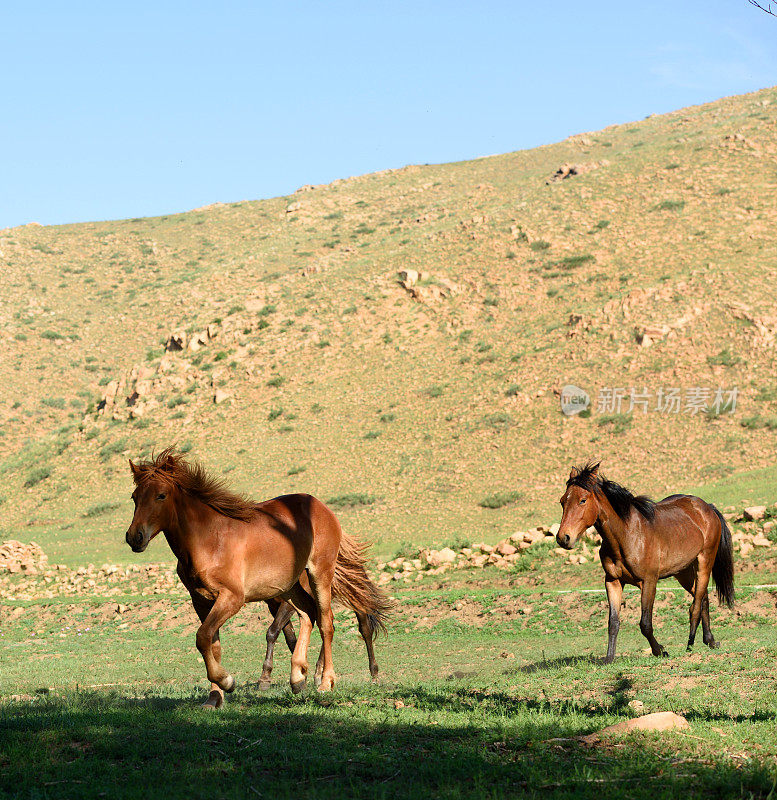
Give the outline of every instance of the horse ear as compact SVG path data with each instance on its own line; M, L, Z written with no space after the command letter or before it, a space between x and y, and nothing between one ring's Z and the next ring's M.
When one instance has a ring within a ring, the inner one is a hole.
M129 458L129 464L134 480L137 481L140 475L141 469Z
M569 475L569 479L571 480L575 478L579 475L579 470L575 467L573 466L571 470Z
M600 462L598 462L590 468L590 472L592 476L597 477L599 476L599 470Z

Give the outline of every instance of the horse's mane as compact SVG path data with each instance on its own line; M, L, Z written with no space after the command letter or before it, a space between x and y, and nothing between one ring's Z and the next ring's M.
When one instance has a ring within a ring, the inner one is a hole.
M636 496L625 487L607 479L598 473L599 462L589 462L582 467L578 469L578 474L567 481L567 486L575 485L592 492L604 495L620 518L626 520L632 506L646 518L652 521L655 516L655 502L645 495Z
M242 521L250 521L257 513L257 503L243 495L232 492L225 485L223 479L212 476L196 461L188 462L175 446L171 446L163 450L157 455L133 465L133 475L136 486L142 486L147 480L158 479L173 485L209 506L222 515Z

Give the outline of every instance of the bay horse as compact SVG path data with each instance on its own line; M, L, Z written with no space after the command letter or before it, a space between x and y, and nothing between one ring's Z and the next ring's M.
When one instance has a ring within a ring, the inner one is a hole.
M314 621L322 634L322 648L317 679L319 691L331 691L336 679L332 660L333 618L331 603L333 593L366 614L375 628L383 625L391 603L370 580L365 568L364 546L342 532L336 516L323 502L307 494L291 494L258 503L227 489L222 480L208 474L198 462L190 463L171 446L149 460L130 464L135 486L132 496L136 509L125 537L133 552L142 552L161 530L178 561L177 574L189 592L200 622L195 643L203 658L212 689L205 705L218 708L223 702L223 692L233 692L236 680L221 665L220 627L249 601L286 600L300 615L300 632L293 651L290 681L293 692L302 691L307 677L307 651ZM310 594L299 584L303 572Z
M690 630L687 649L691 651L700 619L703 627L703 642L711 648L718 647L710 628L708 586L710 575L714 578L719 602L732 607L734 598L732 540L726 521L716 507L695 496L675 494L655 503L646 496L634 496L628 489L599 475L599 463L590 462L581 468L572 468L561 500L562 518L556 538L560 547L571 549L580 535L593 524L601 538L600 558L605 574L605 586L609 604L608 645L605 663L613 662L619 625L619 614L624 583L636 585L641 589L640 630L648 641L654 656L668 656L667 652L654 638L652 619L657 580L674 576L693 598L689 612Z

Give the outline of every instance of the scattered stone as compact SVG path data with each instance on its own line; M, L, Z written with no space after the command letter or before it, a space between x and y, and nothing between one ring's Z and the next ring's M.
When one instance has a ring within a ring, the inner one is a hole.
M628 705L636 714L641 714L644 710L644 704L641 700L634 699L629 702Z
M574 176L580 175L593 170L601 166L608 166L610 162L604 159L598 162L578 163L573 164L567 163L562 164L551 177L545 182L548 184L564 180Z
M220 404L229 399L231 395L227 392L219 388L217 388L214 393L214 402L216 405Z
M409 290L415 286L419 278L419 274L416 270L408 269L403 269L398 274L400 283L404 288Z
M513 545L505 541L504 541L497 544L496 550L500 555L505 556L509 556L514 554L517 552L517 548Z
M750 521L758 521L764 518L766 511L766 506L762 505L754 506L744 508L743 513L744 519Z
M185 331L178 331L170 334L165 344L165 350L169 352L183 351L187 344L187 335Z
M46 569L48 565L48 559L41 547L34 542L27 544L14 540L8 540L0 543L0 573L5 572L13 574L24 573L28 575L36 575L41 571Z

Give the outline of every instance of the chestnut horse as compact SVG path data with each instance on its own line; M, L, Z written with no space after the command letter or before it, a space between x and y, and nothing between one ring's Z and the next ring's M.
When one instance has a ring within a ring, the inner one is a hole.
M609 605L608 646L605 664L614 660L623 587L626 583L638 586L641 591L641 609L640 630L647 639L654 656L669 655L653 636L652 614L657 581L673 575L693 597L690 609L690 632L687 649L693 646L698 625L702 621L704 643L713 648L718 646L710 630L708 584L711 573L715 581L719 602L732 607L734 596L732 542L730 531L718 509L695 496L674 494L656 503L644 496L635 496L625 488L600 476L598 463L590 463L580 469L572 468L561 501L563 514L556 540L561 547L571 549L580 535L593 524L601 537L600 559L605 573L605 584Z
M204 660L211 690L206 706L220 707L224 692L234 691L235 679L221 665L220 627L249 601L286 600L301 615L300 633L292 653L291 686L296 693L304 687L307 674L307 651L314 620L322 634L322 648L318 671L319 691L329 691L336 682L332 659L333 617L330 603L333 594L366 614L375 627L381 627L391 605L370 580L365 570L364 547L343 533L335 516L322 502L309 495L288 495L257 503L226 489L222 481L207 474L198 463L188 463L174 448L168 448L151 460L130 465L135 485L132 497L136 509L125 539L134 552L142 552L161 530L178 560L177 573L190 594L201 623L195 641ZM304 571L311 595L301 587L300 578Z

